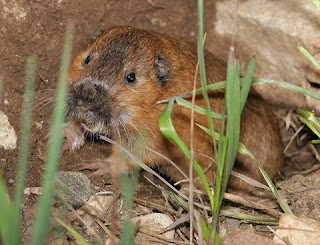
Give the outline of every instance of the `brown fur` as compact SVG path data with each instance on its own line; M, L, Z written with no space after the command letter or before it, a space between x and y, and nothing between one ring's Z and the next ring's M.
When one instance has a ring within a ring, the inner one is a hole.
M160 132L158 120L166 104L154 105L158 101L192 91L197 59L196 46L176 37L169 37L155 32L136 29L129 27L114 27L104 32L84 51L75 58L70 68L69 75L69 104L73 117L74 124L78 125L82 123L87 131L110 136L115 140L122 143L129 150L133 152L138 135L144 135L146 146L164 155L175 162L188 175L189 167L189 162L184 156L180 149L168 141ZM246 145L249 150L253 152L271 178L274 179L282 162L282 145L276 119L267 103L260 98L256 93L252 92L242 113L240 141ZM172 117L177 132L186 145L190 146L190 110L185 108L174 105ZM206 51L205 55L208 84L225 80L226 72L226 64L210 53ZM157 167L173 180L179 180L183 177L179 172L162 158L146 150L143 153L143 162L151 167ZM210 137L195 125L194 145L196 153L200 153L213 157L213 147ZM257 167L249 158L238 155L235 170L259 181L264 181ZM221 112L223 105L223 92L210 92L210 100L213 112ZM211 164L211 159L202 155L196 154L196 158L200 165L204 168ZM231 178L231 186L237 189L242 189L248 186L237 178ZM124 78L131 72L135 72L137 80L134 84L128 84ZM195 122L207 126L207 117L196 114ZM205 103L201 96L197 96L196 104L204 107ZM206 174L209 179L214 180L212 167ZM216 131L219 129L220 120L214 120ZM85 59L90 53L90 62L85 65ZM196 86L200 86L199 75ZM111 155L113 161L115 156ZM159 65L157 71L157 61Z

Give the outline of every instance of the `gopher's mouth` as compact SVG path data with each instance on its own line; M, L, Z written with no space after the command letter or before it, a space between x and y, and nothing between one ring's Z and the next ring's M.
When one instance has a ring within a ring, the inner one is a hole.
M94 134L99 133L97 132L101 131L101 127L100 123L96 122L98 123L83 123L82 121L81 125L85 131L87 131Z

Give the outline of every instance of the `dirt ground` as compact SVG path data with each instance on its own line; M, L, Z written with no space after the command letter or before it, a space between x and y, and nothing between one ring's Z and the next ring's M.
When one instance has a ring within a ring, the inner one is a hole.
M120 0L92 0L82 1L78 0L70 1L59 0L53 1L45 0L41 1L17 0L0 0L0 51L1 55L0 64L0 76L3 80L4 89L0 102L0 109L7 115L19 138L21 125L21 117L22 97L24 90L26 57L34 53L37 57L37 75L35 85L35 99L30 140L30 152L27 175L27 186L40 186L45 157L46 138L50 124L52 104L48 98L53 98L59 67L64 35L67 23L72 23L76 26L73 47L73 55L84 48L94 34L99 30L115 25L130 25L136 27L150 29L165 33L179 35L191 41L196 41L197 25L197 1L176 0L174 5L171 1L145 0L126 1ZM311 168L317 162L308 143L312 135L304 128L286 152L286 163L279 176L279 182ZM106 157L106 145L92 144L86 144L81 151L74 153L66 153L61 160L60 170L76 170L79 163L88 162L94 159L102 159ZM11 194L14 184L18 155L18 150L5 151L0 148L0 170ZM283 139L285 146L301 124L294 114L289 113L288 109L284 109L277 105L274 109L278 116L283 135ZM205 15L206 30L211 31L214 24L215 14L215 0L205 1L206 17ZM102 188L109 181L101 177L91 179L94 184ZM216 36L214 42L217 47L226 48L226 40L222 37ZM25 203L26 207L31 206L35 203L35 198L28 198Z

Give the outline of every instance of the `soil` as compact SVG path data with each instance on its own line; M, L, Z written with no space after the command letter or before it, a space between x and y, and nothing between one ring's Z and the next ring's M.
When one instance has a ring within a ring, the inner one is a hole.
M75 27L75 33L73 45L73 55L84 48L94 34L100 29L105 29L114 25L128 25L181 36L191 41L196 41L197 25L197 1L176 0L174 5L171 1L149 0L137 0L133 1L115 0L103 1L105 0L70 1L58 0L54 1L44 0L40 1L36 0L0 0L0 51L1 55L0 64L0 77L3 81L3 89L0 102L0 109L7 115L19 138L21 126L21 119L22 101L24 90L26 58L33 53L37 56L37 74L35 84L35 100L33 108L32 121L30 137L30 150L26 180L26 186L36 187L41 185L41 180L45 158L46 145L52 110L52 105L56 85L65 30L68 23L73 23ZM305 128L296 137L286 153L286 163L279 176L279 181L283 181L306 170L311 169L317 161L308 143L312 134ZM80 151L73 153L68 152L61 158L60 170L78 170L78 164L106 158L107 145L96 143L87 143ZM6 150L0 149L0 170L11 195L15 182L15 178L18 159L18 149L12 150ZM278 116L283 135L283 140L286 145L301 123L292 112L288 117L288 110L278 106L274 108ZM206 30L211 31L214 24L215 14L215 0L205 1L205 16ZM139 197L152 196L154 201L160 204L165 203L154 193L159 193L146 182L145 187L149 191L141 191ZM94 185L102 189L111 181L103 177L90 177ZM214 42L216 47L226 48L226 40L216 34ZM32 197L26 197L25 208L31 213L36 199ZM303 198L305 202L309 200L307 194ZM287 190L283 184L282 189ZM299 208L294 210L299 213ZM303 216L308 218L308 213ZM293 200L291 205L295 205Z

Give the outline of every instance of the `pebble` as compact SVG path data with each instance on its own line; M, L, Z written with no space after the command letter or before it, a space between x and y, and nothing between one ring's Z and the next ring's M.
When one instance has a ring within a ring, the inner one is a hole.
M14 129L11 125L8 120L8 118L1 110L0 113L0 149L1 147L4 148L6 150L10 149L14 149L16 148L17 138L16 133Z
M162 213L150 213L152 214L141 215L143 216L134 217L132 220L133 224L136 224L140 220L140 224L139 228L151 231L157 233L159 233L173 223L172 219L169 216ZM174 238L175 230L171 230L166 232L160 235L168 239L172 239ZM147 239L147 236L143 234L138 231L137 236L141 236L142 238Z
M104 195L92 195L89 199L87 203L88 205L92 206L98 210L99 211L103 213L104 213L107 208L114 199L114 196Z
M84 202L86 202L89 198L91 194L91 190L90 181L86 175L82 173L78 172L66 171L59 171L57 174L56 178L56 182L55 191L60 194L63 193L64 195L65 200L69 202L74 208L78 208L82 206ZM55 197L59 197L58 193Z

